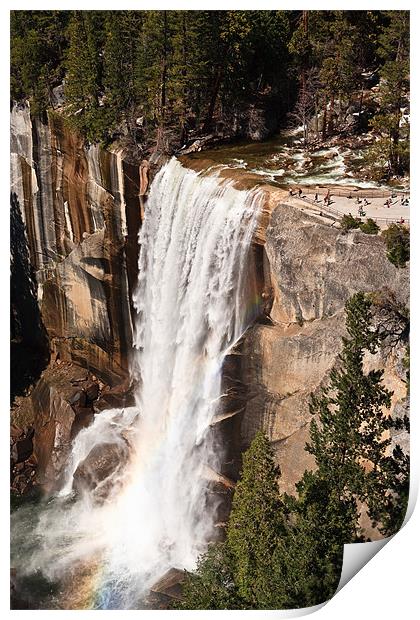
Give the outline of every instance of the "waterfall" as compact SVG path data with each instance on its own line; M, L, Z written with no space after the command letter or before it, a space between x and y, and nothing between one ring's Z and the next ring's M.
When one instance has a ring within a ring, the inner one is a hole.
M248 258L262 198L258 191L238 191L231 183L213 174L195 172L185 168L173 157L157 174L151 186L139 239L140 246L138 283L133 300L137 314L132 365L132 374L137 386L135 407L98 413L90 427L82 430L75 438L61 493L39 517L36 533L39 544L30 561L26 560L27 571L39 567L52 578L65 573L78 562L94 562L98 567L92 605L101 608L138 609L142 596L171 567L191 569L213 535L215 505L210 504L207 490L208 469L218 471L222 452L209 429L220 408L222 365L227 352L241 336L257 310L255 285L250 275ZM81 490L75 498L72 491L74 474L94 448L102 445L117 446L120 463L99 485L103 492L98 502L97 491Z

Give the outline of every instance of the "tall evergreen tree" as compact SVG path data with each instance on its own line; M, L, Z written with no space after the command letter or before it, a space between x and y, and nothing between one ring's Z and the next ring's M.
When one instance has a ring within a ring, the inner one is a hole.
M366 498L365 479L365 463L370 463L375 469L390 442L389 438L384 438L384 431L391 427L391 419L384 416L384 409L390 406L392 393L382 385L383 370L371 370L365 375L362 368L365 351L375 353L379 344L379 333L371 327L372 321L371 301L362 293L357 293L346 304L346 326L349 337L343 338L343 350L338 359L338 366L331 371L329 384L322 389L320 395L312 398L310 409L312 414L318 416L319 424L313 419L310 428L310 442L307 446L308 452L314 455L320 477L330 481L340 501L346 501L357 495L361 500Z
M122 116L127 111L131 109L136 100L136 77L135 68L141 42L143 11L113 11L106 11L105 24L105 39L103 55L104 71L103 83L104 83L106 105L110 107L117 118Z
M284 502L288 510L288 516L286 533L275 553L282 586L281 596L277 598L278 604L285 608L307 607L322 603L331 598L335 593L341 574L344 543L355 540L358 515L355 500L342 502L329 482L321 477L318 472L305 472L301 480L296 486L298 497L284 496Z
M186 580L183 587L183 599L173 605L179 609L210 609L214 610L233 609L248 609L247 602L241 599L232 572L233 561L226 543L210 543L207 552L199 558L196 571L186 574Z
M267 438L261 431L258 432L249 449L244 456L242 474L236 488L227 533L227 544L233 559L233 576L240 596L255 608L267 608L273 596L273 576L277 573L274 552L278 544L280 536L284 533L283 508L278 489L279 468L275 465L273 451Z
M285 534L284 509L278 488L279 467L275 464L273 451L267 438L260 430L243 457L243 465L241 479L237 484L227 530L227 537L224 543L211 544L208 551L199 561L197 571L188 577L184 589L184 598L180 608L209 609L265 609L278 607L280 581L276 551L281 537Z
M303 125L307 144L313 137L325 139L332 133L355 126L354 105L358 106L358 130L366 130L373 111L372 127L376 140L367 159L372 177L379 179L407 173L409 160L408 86L409 66L409 15L407 11L154 11L14 11L11 16L11 92L15 101L30 97L35 114L44 111L53 104L52 89L65 78L66 116L91 141L129 134L134 146L138 141L142 148L157 142L159 148L171 151L190 139L193 132L243 132L254 109L275 110L277 118L285 118L296 102L295 117L298 125ZM368 80L380 74L379 94L365 93Z
M51 95L53 87L61 83L64 74L63 63L63 58L67 43L65 34L69 16L69 11L11 11L10 21L11 35L11 95L13 99L31 98L32 109L34 113L41 113L51 106L52 99Z
M409 170L409 123L406 116L409 111L408 89L409 85L409 11L389 11L385 13L389 19L388 23L383 29L379 39L378 54L381 58L383 63L380 71L379 110L372 120L371 125L377 137L377 142L372 147L368 161L372 165L375 177L379 179L388 178L394 174L401 175Z
M103 88L102 80L103 72L103 61L102 57L103 43L103 15L97 11L74 11L69 24L69 46L66 61L65 95L68 106L68 113L71 124L84 133L89 141L95 141L102 138L106 131L108 119L105 119L105 111L102 100Z

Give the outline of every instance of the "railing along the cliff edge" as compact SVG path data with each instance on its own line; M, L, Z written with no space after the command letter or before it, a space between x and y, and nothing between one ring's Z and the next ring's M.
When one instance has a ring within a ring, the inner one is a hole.
M320 208L319 209L320 216L324 211L330 214L338 216L341 220L341 218L348 213L345 213L337 210L331 207L323 205L317 205L314 201L309 199L305 197L296 198L307 203L314 209ZM367 215L365 216L357 216L361 219L371 219L376 222L391 223L399 223L409 225L411 219L406 217L402 218L401 217L391 218L383 218L372 216Z
M386 191L372 188L373 189L352 188L342 189L334 188L333 193L335 196L351 198L394 198L403 196L407 196L410 194L410 190L390 189ZM302 190L313 193L316 192L320 193L328 191L329 187L324 185L310 186L301 185Z

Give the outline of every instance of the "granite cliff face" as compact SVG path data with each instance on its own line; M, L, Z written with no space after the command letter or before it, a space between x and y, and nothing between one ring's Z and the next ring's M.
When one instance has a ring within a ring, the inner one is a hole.
M36 273L38 296L42 319L49 336L52 354L90 368L110 383L117 383L126 374L131 343L131 292L136 280L137 238L143 206L142 199L147 187L147 168L129 162L122 150L105 150L95 146L86 149L81 138L67 128L59 114L49 115L47 119L32 118L28 106L13 107L11 114L11 191L17 199L26 230L30 261Z
M28 397L19 399L11 417L23 434L34 427L34 457L37 463L39 481L48 489L53 489L63 470L75 432L92 419L93 410L68 401L75 391L73 376L84 369L100 380L101 391L98 409L125 404L128 381L129 356L132 348L131 298L137 281L138 233L142 218L144 197L148 183L148 163L133 164L122 150L104 150L97 146L85 147L81 138L69 130L59 115L54 114L42 119L32 117L28 106L15 106L11 112L11 164L12 226L12 277L15 270L12 305L12 326L18 334L16 347L26 355L46 340L52 359ZM33 385L49 359L43 349L42 355L32 356L34 361L24 370L16 352L13 357L17 361L13 370L18 378L23 375L27 386ZM18 383L13 393L24 394L26 387Z
M320 218L275 200L266 234L265 251L269 267L265 269L265 288L272 291L271 324L256 324L249 329L243 341L241 373L243 383L249 386L250 397L246 403L239 427L242 450L250 443L257 429L264 428L273 443L282 472L281 485L283 490L292 493L305 468L313 467L312 457L304 450L308 435L310 418L308 403L310 393L316 391L325 380L335 363L342 346L341 338L345 332L344 303L357 291L382 291L383 297L393 299L399 306L408 307L409 283L408 269L397 269L387 260L385 247L382 239L358 232L345 233L327 224ZM391 411L405 403L406 393L405 372L400 364L405 352L407 343L399 340L390 347L384 347L374 356L367 356L366 363L369 367L384 368L384 385L394 391Z

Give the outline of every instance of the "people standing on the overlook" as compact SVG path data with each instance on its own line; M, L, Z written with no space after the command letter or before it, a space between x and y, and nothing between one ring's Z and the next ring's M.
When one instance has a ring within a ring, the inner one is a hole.
M300 198L302 194L302 190L300 187L298 190L299 199Z
M314 198L314 202L318 202L318 194L316 191Z
M326 196L324 198L324 203L325 205L329 205L331 201L330 200L331 195L330 194L330 190L328 190Z

